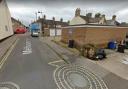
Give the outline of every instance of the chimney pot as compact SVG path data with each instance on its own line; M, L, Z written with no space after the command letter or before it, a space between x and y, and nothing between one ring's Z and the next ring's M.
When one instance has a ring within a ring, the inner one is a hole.
M46 15L44 15L44 19L46 19Z
M75 12L75 17L80 16L80 12L81 12L80 8L77 8Z
M113 15L112 18L112 20L116 20L116 15Z
M55 21L55 17L53 17L53 21Z
M60 21L63 22L63 18L61 18Z

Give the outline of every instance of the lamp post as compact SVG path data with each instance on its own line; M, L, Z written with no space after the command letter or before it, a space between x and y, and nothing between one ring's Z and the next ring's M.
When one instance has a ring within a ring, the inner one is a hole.
M36 17L36 22L37 20L37 12L35 13Z
M42 16L43 19L43 12L42 11L38 11L38 14L39 12Z
M56 30L56 24L55 17L53 17L53 25L55 32L54 40L55 40L56 34L57 33Z
M42 11L38 11L37 14L41 14L41 15L43 19L43 12ZM42 34L42 28L40 24L38 22L38 24L40 27L40 34ZM38 21L43 25L42 23L44 22L40 21L42 22Z

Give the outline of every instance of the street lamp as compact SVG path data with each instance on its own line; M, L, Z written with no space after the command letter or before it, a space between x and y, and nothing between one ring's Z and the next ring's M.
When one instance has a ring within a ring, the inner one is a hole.
M35 12L36 18L36 22L38 19L38 13L40 13L42 16L43 18L43 12L42 11L38 11L38 12Z
M36 17L36 22L37 20L37 12L35 13Z
M55 33L54 40L57 34L56 28L56 24L55 17L53 17L53 24L55 32Z
M42 27L41 26L41 24L40 26L38 22L38 24L40 27L40 34L42 34L42 32L41 28L44 28L43 27L43 20L41 21ZM43 19L43 13L42 11L38 11L37 14L41 14L42 16ZM39 20L39 22L40 22L40 21Z
M38 11L38 14L39 12L42 16L43 19L43 12L42 11Z

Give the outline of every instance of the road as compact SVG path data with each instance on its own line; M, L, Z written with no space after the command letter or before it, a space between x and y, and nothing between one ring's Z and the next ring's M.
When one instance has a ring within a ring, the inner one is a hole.
M53 74L54 69L55 71L55 67L52 66L47 63L58 60L60 60L60 58L45 44L38 40L40 39L36 38L32 38L31 36L27 35L19 35L18 38L19 39L16 45L7 59L6 63L4 64L0 70L0 84L4 83L3 84L5 88L1 88L4 89L9 89L7 88L6 87L14 87L11 85L17 86L17 88L20 87L20 89L57 89L57 87L54 81ZM2 86L1 84L0 88ZM8 88L10 89L12 88Z
M93 64L89 64L91 63L86 61L86 64L83 65L89 65L85 67L81 65L71 64L63 65L65 62L61 59L59 55L56 54L55 49L53 52L53 49L47 44L43 42L45 41L40 41L41 39L32 37L28 34L25 34L21 35L17 35L18 39L14 45L12 47L12 51L11 48L7 54L9 55L5 55L4 63L0 63L0 89L126 89L127 85L127 81L117 76L110 73L106 75L102 78L99 76L95 75L94 70L90 71L91 70L87 68L91 68L94 69L94 68L99 69L98 67ZM105 69L99 71L100 73L98 74L102 74L105 70Z

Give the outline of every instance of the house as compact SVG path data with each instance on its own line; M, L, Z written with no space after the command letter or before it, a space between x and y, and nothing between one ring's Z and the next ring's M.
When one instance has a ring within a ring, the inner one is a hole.
M116 19L116 15L114 15L113 14L112 19L108 20L106 20L105 15L102 15L101 20L100 19L99 24L104 25L110 25L115 26L119 26L120 24Z
M98 24L101 18L102 17L92 17L92 15L93 14L89 13L85 15L87 16L81 15L81 11L80 8L77 8L75 12L75 17L70 21L69 25L73 25L84 24Z
M38 22L40 26L40 30L42 34L42 36L60 36L61 34L61 27L66 26L69 24L67 22L63 22L63 20L61 17L60 21L56 21L54 16L52 19L53 20L47 19L46 20L46 16L45 14L43 18L38 18L37 22Z
M6 0L0 0L0 40L1 40L14 34L13 33L12 25L10 12L6 2Z
M102 15L102 17L99 13L97 16L93 17L92 18L92 13L87 13L86 16L82 15L81 16L81 12L80 8L77 8L75 12L75 17L70 21L70 25L74 25L87 24L96 24L107 25L111 25L116 26L121 24L116 20L116 15L114 15L113 14L112 19L108 20L106 20L105 15Z
M21 23L22 22L18 20L12 17L11 16L12 25L14 33L16 29L20 27L24 27L25 26Z
M128 27L128 23L124 22L123 22L119 25L121 26Z

